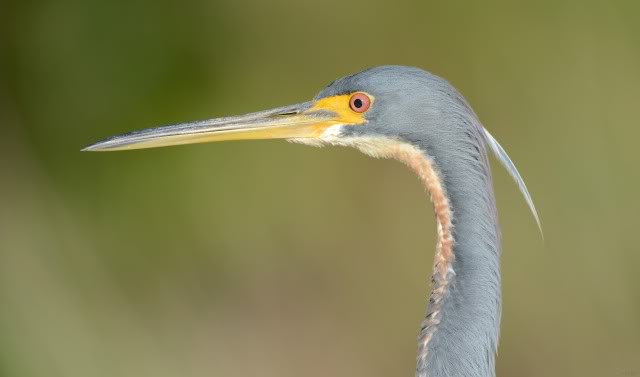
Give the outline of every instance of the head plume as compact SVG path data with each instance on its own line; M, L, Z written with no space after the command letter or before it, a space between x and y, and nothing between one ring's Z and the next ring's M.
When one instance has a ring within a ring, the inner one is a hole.
M510 158L507 153L494 137L490 134L486 128L482 127L483 131L483 135L486 143L490 148L496 157L515 181L524 197L535 220L542 236L544 238L540 220L532 199L523 179L519 173L515 165Z

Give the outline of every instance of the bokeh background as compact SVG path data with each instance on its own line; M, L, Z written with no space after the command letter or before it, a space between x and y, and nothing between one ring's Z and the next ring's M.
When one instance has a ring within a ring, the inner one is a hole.
M2 0L0 14L0 375L9 377L52 376L413 376L417 329L424 313L435 240L432 208L417 179L398 162L372 160L354 150L335 148L318 149L276 141L222 143L108 154L80 153L82 147L109 135L150 126L258 110L309 99L333 79L377 64L417 65L449 79L467 97L486 126L502 142L522 172L540 212L545 234L544 243L515 185L494 160L494 176L504 237L503 270L504 309L498 363L499 376L640 376L640 251L638 247L639 199L640 2L634 1L340 1L206 1Z

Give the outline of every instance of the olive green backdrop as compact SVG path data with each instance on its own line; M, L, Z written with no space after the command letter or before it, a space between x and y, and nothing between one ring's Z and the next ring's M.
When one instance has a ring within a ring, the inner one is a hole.
M248 112L309 99L333 79L377 64L417 65L447 78L469 99L485 125L501 141L523 174L540 212L545 234L544 243L515 185L494 160L494 175L503 232L503 320L498 362L498 376L640 376L640 251L638 246L639 198L640 3L636 1L340 1L196 1L4 0L0 5L0 376L56 376L413 376L417 329L424 313L435 240L435 227L431 206L416 177L398 162L374 160L346 148L313 148L276 141L222 143L118 153L79 153L80 148L109 135L148 126Z

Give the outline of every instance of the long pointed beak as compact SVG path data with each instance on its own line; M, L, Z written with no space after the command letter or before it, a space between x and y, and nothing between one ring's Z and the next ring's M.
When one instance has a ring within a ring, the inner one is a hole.
M314 101L238 116L213 119L202 121L152 128L111 137L87 147L82 151L108 151L149 148L176 145L231 140L316 138L320 137L327 128L335 125L358 121L336 111L326 101L320 107L318 101Z

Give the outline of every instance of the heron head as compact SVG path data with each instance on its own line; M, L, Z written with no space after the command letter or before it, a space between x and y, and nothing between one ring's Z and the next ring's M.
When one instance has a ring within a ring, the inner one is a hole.
M477 118L462 96L444 79L417 68L401 66L384 66L373 68L336 80L320 92L314 100L318 103L329 101L346 113L355 113L352 121L346 119L323 130L322 134L313 139L297 138L292 141L310 144L332 144L354 146L369 154L376 155L384 154L384 149L398 143L407 143L419 146L432 157L438 157L439 152L448 150L464 139L464 134L476 125L474 122Z
M311 101L243 115L152 128L111 137L87 147L83 151L109 151L146 148L217 141L259 139L286 139L290 141L317 146L328 145L341 145L355 147L368 154L377 157L391 157L399 145L412 145L433 160L437 168L442 170L458 168L453 161L474 161L488 166L484 147L488 145L517 182L537 220L537 215L529 194L513 163L497 142L482 126L466 101L446 80L417 68L398 66L383 66L366 70L334 81L324 89Z
M419 133L425 135L432 133L441 122L434 122L448 106L440 100L446 91L438 92L440 82L447 82L420 69L400 66L385 66L370 69L336 80L324 89L312 100L307 102L239 116L227 117L152 128L111 137L87 147L84 151L106 151L136 149L215 141L257 139L283 139L316 145L341 143L347 144L357 138L385 138L398 140Z

